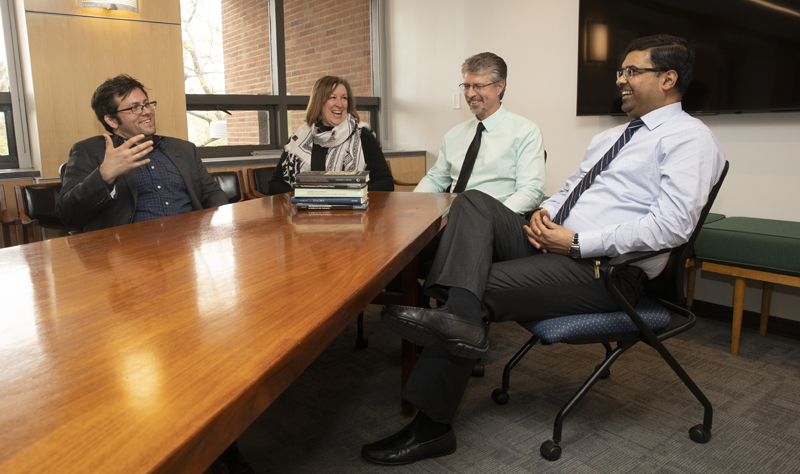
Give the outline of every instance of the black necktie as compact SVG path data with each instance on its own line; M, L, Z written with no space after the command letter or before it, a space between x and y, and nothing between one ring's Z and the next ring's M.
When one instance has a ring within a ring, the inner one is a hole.
M609 164L615 157L626 143L630 140L633 135L643 124L642 119L634 119L628 126L624 132L613 146L607 152L582 179L581 183L575 187L552 221L558 225L562 225L568 216L571 210L583 192L590 187L595 179Z
M466 153L465 158L457 182L455 189L452 191L455 193L462 193L466 187L474 166L477 157L481 142L482 132L485 128L482 122L479 122L477 128L476 133Z

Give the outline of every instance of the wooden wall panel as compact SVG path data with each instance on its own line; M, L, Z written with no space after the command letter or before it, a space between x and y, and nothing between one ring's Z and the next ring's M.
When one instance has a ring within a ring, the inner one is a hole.
M188 133L186 120L181 33L180 25L48 14L29 12L25 15L28 27L31 60L42 163L42 173L45 178L57 177L58 166L67 160L69 150L72 144L82 139L105 132L90 107L91 94L104 80L121 73L127 73L141 81L148 89L150 99L160 102L156 115L158 133L186 139ZM177 0L167 2L178 4Z
M42 12L107 18L126 19L137 21L163 22L180 24L180 7L179 0L139 0L139 14L123 10L108 10L100 8L77 8L77 0L25 0L25 10L29 12L33 11Z

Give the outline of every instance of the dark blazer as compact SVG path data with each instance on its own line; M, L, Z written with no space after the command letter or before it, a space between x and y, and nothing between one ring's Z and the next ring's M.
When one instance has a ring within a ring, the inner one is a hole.
M56 214L69 227L83 228L86 232L131 223L136 209L138 197L138 181L135 169L117 178L115 182L116 188L116 200L111 198L98 168L104 159L106 147L104 136L100 135L78 142L71 148L63 182L63 186L56 203ZM227 197L207 171L197 154L195 144L175 138L166 137L164 153L175 165L181 174L186 185L193 209L197 210L214 207L229 203Z

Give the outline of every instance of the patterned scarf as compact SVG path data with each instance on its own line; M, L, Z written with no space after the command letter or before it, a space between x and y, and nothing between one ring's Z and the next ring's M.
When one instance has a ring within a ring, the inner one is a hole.
M310 127L304 123L290 139L284 150L288 154L284 166L284 181L294 186L296 174L303 171L309 171L311 166L311 152L314 144L327 148L325 171L363 171L366 167L360 136L360 132L363 127L369 129L369 125L364 122L358 123L352 115L348 114L345 121L328 131L323 131L318 128L316 123Z

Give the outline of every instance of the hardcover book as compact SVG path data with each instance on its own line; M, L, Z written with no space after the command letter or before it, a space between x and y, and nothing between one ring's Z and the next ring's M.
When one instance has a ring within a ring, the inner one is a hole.
M368 202L364 204L297 204L297 211L320 210L366 210L368 206Z
M351 197L363 198L367 196L368 191L366 187L359 189L330 189L308 188L296 188L294 191L294 198L316 198L339 197Z
M364 204L369 201L369 197L321 197L305 198L291 197L291 203L296 204L311 204L315 203L324 204Z
M365 183L340 183L295 183L293 188L316 189L360 189L365 187L368 185Z
M357 183L366 183L368 180L369 171L357 171L353 172L343 171L306 171L298 173L295 177L296 183L334 183L338 182Z

